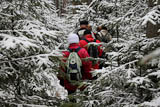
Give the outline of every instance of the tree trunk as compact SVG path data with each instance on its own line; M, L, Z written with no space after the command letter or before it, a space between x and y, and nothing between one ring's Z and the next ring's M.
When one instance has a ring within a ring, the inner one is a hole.
M157 25L153 25L152 23L148 22L147 25L147 29L146 36L149 38L156 37L160 35L160 32L157 31L160 29L160 24L157 23Z
M147 22L146 35L148 38L156 37L160 35L160 32L157 31L160 29L160 24L158 23L155 24L157 25L153 25L151 22ZM154 0L149 0L148 3L148 7L150 8L154 7ZM160 0L158 0L158 4L160 4Z

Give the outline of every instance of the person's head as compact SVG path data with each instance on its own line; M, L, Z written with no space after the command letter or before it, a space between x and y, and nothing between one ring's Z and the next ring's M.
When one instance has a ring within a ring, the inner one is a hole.
M71 33L70 35L69 33L67 40L69 44L78 43L79 43L79 38L77 34Z
M82 20L84 21L80 21L80 28L87 28L88 26L88 21L86 20Z
M89 35L91 35L92 34L90 30L85 30L84 32L84 36Z
M92 31L92 26L89 24L87 28L88 30Z
M98 31L96 32L100 32L102 28L102 26L98 26L96 30Z
M106 26L102 26L101 29L103 30L107 30L107 27Z

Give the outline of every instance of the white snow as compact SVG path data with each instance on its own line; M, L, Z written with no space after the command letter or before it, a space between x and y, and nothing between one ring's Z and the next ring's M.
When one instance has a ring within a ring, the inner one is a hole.
M151 24L156 25L157 22L159 17L160 17L159 11L155 10L152 11L147 14L147 15L142 18L143 22L142 21L142 25L146 25L147 23L148 22L153 23Z
M5 34L0 34L0 37L4 38L2 39L4 40L0 41L0 45L3 49L4 48L8 49L13 48L13 49L16 48L17 45L20 44L22 45L20 46L24 46L21 48L26 49L24 48L34 47L38 48L39 47L35 44L36 42L36 41L29 39L25 37L16 37Z
M160 70L155 71L157 72L153 72L148 75L148 76L152 76L153 75L158 77L156 78L160 78Z
M63 87L59 84L59 80L57 78L54 74L50 74L50 75L45 72L43 72L46 77L50 80L50 85L52 86L51 90L47 90L48 95L51 96L56 96L57 98L66 99L66 98L68 95L68 94L67 90L63 89L65 88Z
M140 105L144 106L148 106L155 107L159 107L160 105L160 97L154 99L150 102L145 102Z

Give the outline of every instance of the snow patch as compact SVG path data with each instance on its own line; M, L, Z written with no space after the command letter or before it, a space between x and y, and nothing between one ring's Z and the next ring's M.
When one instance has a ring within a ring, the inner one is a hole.
M142 106L146 106L159 107L160 105L160 97L159 97L155 99L150 102L146 102L142 103Z
M25 37L15 37L5 34L0 34L0 37L4 39L1 41L0 42L0 46L3 48L9 49L12 48L14 48L12 49L17 48L15 47L19 44L21 44L22 47L23 45L23 49L31 47L35 47L38 48L38 47L34 42L36 41L27 38Z

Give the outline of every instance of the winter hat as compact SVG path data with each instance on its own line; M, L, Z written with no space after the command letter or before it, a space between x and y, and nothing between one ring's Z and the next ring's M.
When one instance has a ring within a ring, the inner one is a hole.
M79 43L79 38L77 34L69 34L67 39L69 44L75 43Z
M106 26L102 26L101 29L107 30L107 27Z
M84 21L80 21L80 25L88 25L89 24L87 20L82 20Z

